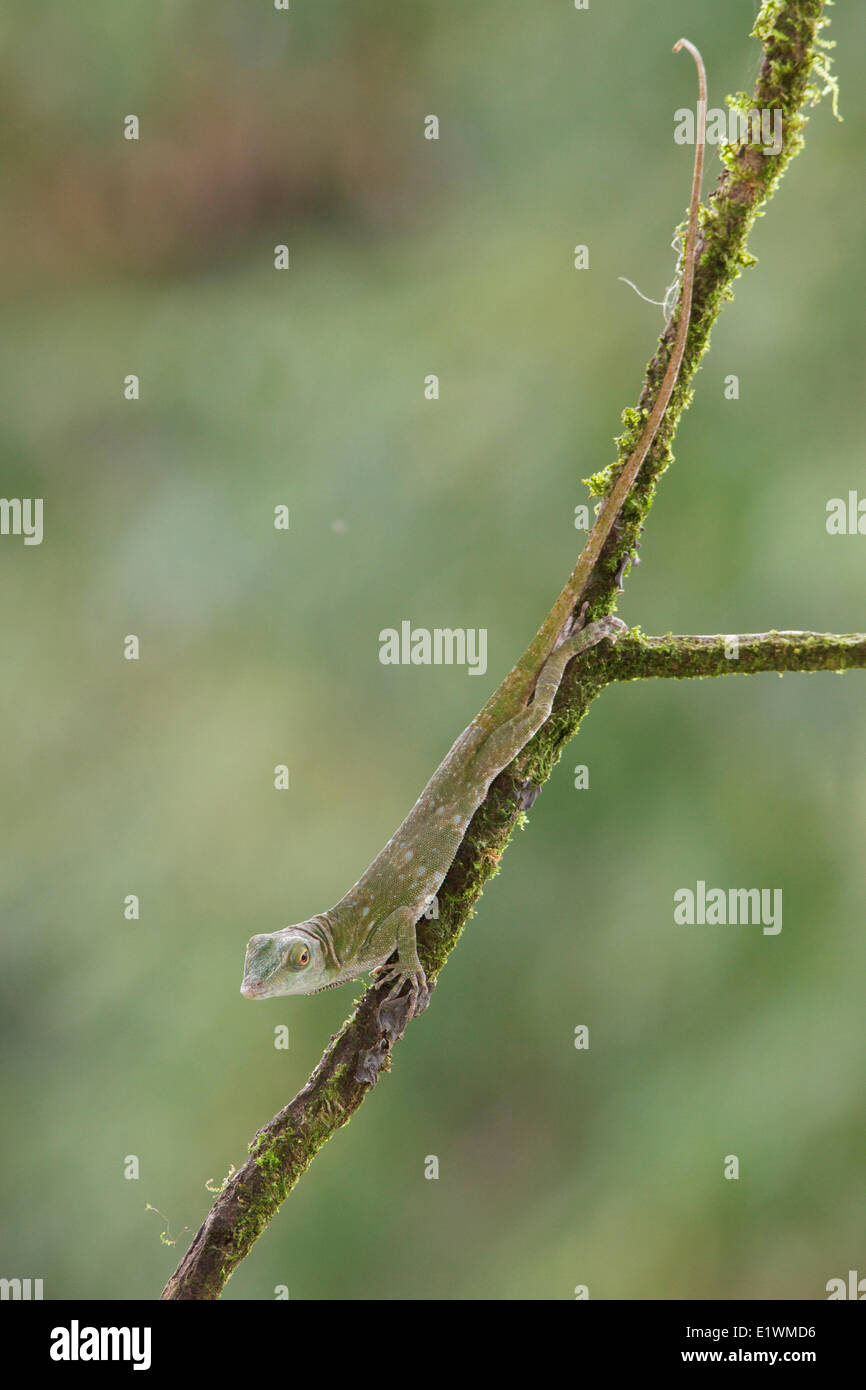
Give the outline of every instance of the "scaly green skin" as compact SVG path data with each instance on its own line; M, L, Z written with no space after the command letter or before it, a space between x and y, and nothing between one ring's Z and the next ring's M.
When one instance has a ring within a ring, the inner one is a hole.
M491 782L506 768L548 719L568 661L606 638L614 640L626 626L617 618L605 617L567 637L539 670L531 703L490 732L476 717L455 742L400 827L352 889L333 908L306 921L271 933L253 936L248 944L241 993L250 998L313 993L345 983L384 966L396 949L399 959L384 976L392 986L384 1002L396 996L408 981L412 1013L421 1013L430 1000L426 977L417 955L415 924L431 906L461 844L473 815L486 798Z

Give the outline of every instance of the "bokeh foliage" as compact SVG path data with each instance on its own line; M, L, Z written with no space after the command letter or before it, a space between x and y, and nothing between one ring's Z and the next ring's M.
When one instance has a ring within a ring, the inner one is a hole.
M616 279L624 274L659 299L671 277L670 233L685 207L690 153L672 143L673 109L693 101L693 72L668 50L684 32L704 51L713 106L754 80L753 4L630 0L578 14L565 5L302 3L279 15L265 4L92 2L83 14L49 0L0 19L4 147L1 493L46 498L44 546L0 542L4 645L2 779L4 1274L45 1278L46 1297L155 1297L175 1261L146 1202L194 1229L211 1201L203 1183L241 1159L250 1135L302 1084L352 994L252 1005L237 994L246 937L329 906L380 848L451 741L526 642L574 561L580 479L611 460L621 407L633 399L662 319ZM361 1113L323 1152L224 1296L267 1299L283 1283L295 1298L562 1297L587 1282L593 1297L822 1297L827 1278L864 1266L862 845L866 823L862 676L856 674L610 688L595 706L441 979L434 1003ZM718 327L620 612L650 632L863 627L863 538L826 536L825 501L866 483L862 460L860 267L866 218L858 173L866 113L856 60L866 15L843 5L833 13L844 125L823 106L751 246L759 256ZM422 626L487 627L492 657L483 681L449 668L382 668L376 636L405 617ZM784 930L673 927L672 892L697 881L784 888ZM276 241L292 246L288 276L270 268ZM271 789L274 763L292 766L291 793ZM123 115L141 115L141 143L121 140ZM277 502L293 510L288 537L269 524ZM570 268L574 242L590 244L590 272ZM127 632L142 638L139 664L120 658ZM141 922L122 920L126 893L141 894ZM123 401L122 378L140 374L142 401ZM438 145L421 138L427 112L443 122ZM426 373L441 375L442 400L423 401ZM721 1179L726 1153L741 1157L740 1182ZM590 790L571 787L576 762L590 765ZM576 1024L592 1029L588 1054L571 1046ZM123 1180L124 1155L140 1156L141 1180ZM740 375L741 400L723 399L727 373ZM425 1155L439 1155L440 1181L423 1180ZM273 1050L278 1023L291 1028L291 1051Z

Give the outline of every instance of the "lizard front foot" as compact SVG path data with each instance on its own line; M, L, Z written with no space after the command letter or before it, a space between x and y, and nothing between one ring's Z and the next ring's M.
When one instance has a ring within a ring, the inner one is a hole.
M401 993L405 984L410 983L406 998L411 1007L411 1017L418 1017L427 1007L430 1000L430 992L425 973L420 963L408 969L399 963L389 966L385 966L375 972L377 984L390 984L391 986L380 1007L380 1011Z

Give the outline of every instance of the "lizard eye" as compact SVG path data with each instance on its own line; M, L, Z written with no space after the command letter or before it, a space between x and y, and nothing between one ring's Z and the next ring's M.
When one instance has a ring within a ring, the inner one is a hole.
M286 960L287 967L292 970L298 970L302 969L308 965L310 960L310 950L303 942L296 942L290 947Z

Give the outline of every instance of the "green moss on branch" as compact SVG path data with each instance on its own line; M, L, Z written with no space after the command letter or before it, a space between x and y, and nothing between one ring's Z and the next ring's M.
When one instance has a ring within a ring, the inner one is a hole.
M866 668L866 634L828 634L809 632L773 630L763 634L646 637L639 633L631 633L621 639L608 661L607 669L611 679L624 681L658 677L682 679L741 674L831 671Z
M767 0L754 29L764 45L764 60L751 105L782 110L784 139L780 155L768 157L751 145L733 153L702 220L702 237L690 328L683 367L667 415L588 589L592 617L613 607L617 593L616 572L623 554L635 546L659 478L669 462L671 440L689 396L689 383L709 342L709 333L743 266L750 262L745 247L747 232L801 143L805 106L814 96L813 73L827 79L820 42L822 0ZM355 1011L334 1038L303 1090L255 1137L247 1163L229 1177L163 1293L165 1300L214 1300L326 1140L350 1119L371 1088L358 1077L373 1057L376 1071L390 1065L390 1045L375 1018L381 991L374 987L366 991ZM549 721L515 763L497 779L473 820L440 893L438 919L419 926L419 953L432 983L436 980L509 840L596 695L609 681L653 675L721 675L718 652L706 647L684 649L671 644L717 642L721 639L642 639L623 639L617 652L605 644L585 654L566 677ZM664 335L647 373L638 413L632 412L619 445L619 463L629 456L664 374L672 339ZM855 646L837 647L833 652L805 643L788 669L837 669L854 663ZM738 671L745 672L756 653L741 655ZM818 643L848 642L852 639L817 638ZM606 487L610 478L600 477L597 486Z

